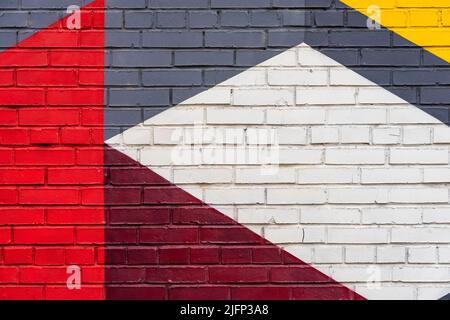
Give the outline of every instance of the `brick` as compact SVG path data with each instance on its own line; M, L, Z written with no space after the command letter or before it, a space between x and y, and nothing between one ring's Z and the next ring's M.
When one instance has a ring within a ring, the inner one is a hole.
M80 300L85 299L100 300L104 298L104 287L99 285L95 285L91 286L86 284L83 289L78 291L68 290L66 286L46 286L46 298L52 300Z
M39 145L58 144L60 140L59 128L45 128L41 129L38 127L34 127L34 128L30 130L30 143L32 144Z
M350 208L346 209L332 208L328 209L324 208L301 208L300 222L307 224L322 224L325 222L328 224L359 224L360 220L360 213L358 209L354 209Z
M43 188L21 188L19 194L19 202L22 204L39 204L43 205L48 204L59 204L63 205L72 204L79 204L79 189Z
M143 33L143 47L168 48L194 48L201 47L203 43L203 36L202 32L192 31L149 31Z
M62 128L61 131L61 143L65 145L71 145L69 144L78 145L87 145L91 144L91 133L90 129L86 128Z
M388 239L389 229L375 228L330 228L328 231L328 243L358 244L365 243L387 243Z
M376 253L374 248L368 248L365 246L355 246L353 247L346 247L345 250L345 262L348 263L375 263Z
M424 263L437 263L437 248L435 247L411 247L413 248L408 248L408 262L413 263L423 264Z
M80 89L75 89L66 90L54 89L48 89L47 98L48 104L53 105L82 105L87 106L104 105L104 94L103 89Z
M102 224L105 220L104 216L105 214L103 208L90 208L77 207L73 208L47 208L47 223L51 225L65 225L88 224Z
M249 48L264 47L265 43L265 33L258 31L206 31L205 34L205 46L207 47L242 48Z
M314 14L315 20L315 24L318 26L343 26L344 24L344 16L343 12L335 11L329 11L321 12L319 11Z
M194 227L190 228L183 227L169 228L159 228L156 227L152 228L142 228L140 231L140 242L143 243L179 244L194 243L198 243L198 229Z
M145 278L145 271L143 268L127 267L125 268L107 268L105 273L106 281L113 283L118 283L122 284L129 283L138 283L142 282Z
M351 125L364 124L382 124L386 123L387 113L385 109L381 108L374 109L366 108L359 108L361 107L353 109L349 108L342 109L338 108L328 111L328 124L347 124Z
M431 209L424 209L423 216L423 222L426 224L431 224L448 223L449 219L449 215L448 214L449 212L447 208L443 208L437 209L429 208Z
M378 169L362 169L361 174L361 182L364 184L398 184L402 183L406 184L417 183L422 183L422 173L420 169L410 168L395 169L391 168L387 169Z
M77 265L93 265L95 262L95 253L94 248L88 247L73 247L71 248L66 248L65 257L65 262L66 264Z
M268 0L262 0L258 1L252 0L243 0L245 1L232 0L225 2L224 2L220 0L212 0L211 7L214 8L267 8L271 6L271 2Z
M354 88L331 88L301 88L297 89L297 104L306 105L328 105L351 104L355 104L355 98L356 92Z
M273 227L265 228L264 233L265 237L270 241L274 243L280 244L297 243L304 239L304 232L302 228L295 226L283 227L277 226L279 227Z
M225 10L221 12L220 17L220 22L223 27L244 27L249 26L250 21L250 17L248 12L246 11L237 10L227 11Z
M3 70L1 71L0 72L0 86L12 86L14 83L14 71L12 70Z
M127 50L115 50L112 54L112 66L121 67L159 67L170 66L172 58L170 51L164 50L141 50L137 51Z
M0 243L3 244L8 244L12 242L12 232L11 228L7 227L1 227L0 230Z
M440 189L425 188L421 189L395 189L391 191L390 200L394 203L448 203L449 199L448 193L446 189Z
M320 204L325 203L326 199L326 195L324 191L320 190L296 189L289 188L291 189L267 189L267 202L270 204L307 204Z
M18 193L16 189L17 188L0 188L0 204L5 205L10 205L17 204L18 202Z
M21 125L42 126L57 126L74 125L79 124L79 109L68 108L68 109L59 108L45 109L46 110L35 108L28 108L19 110L19 122Z
M430 227L424 226L426 227L410 227L396 228L392 230L391 237L391 243L424 243L428 244L435 243L447 243L449 239L449 234L445 228Z
M281 249L274 247L260 247L258 248L253 248L252 251L252 257L253 263L260 264L275 264L283 262L282 261Z
M176 8L176 9L180 8L184 8L189 9L194 8L198 9L202 8L203 9L208 7L208 1L206 0L192 0L188 1L180 0L175 0L168 2L164 0L150 0L149 5L150 8L158 8L165 9Z
M22 283L36 284L59 283L65 283L67 276L65 267L41 267L27 266L20 269L19 277L19 281Z
M129 248L127 252L128 264L135 265L146 265L157 264L158 260L158 253L156 248L138 247L132 247L134 248Z
M336 45L340 47L346 47L361 46L370 47L385 46L389 46L390 42L390 37L389 32L385 31L374 32L360 31L336 31L332 30L330 33L330 38L329 40L331 45Z
M316 300L320 299L325 300L330 300L345 299L347 298L352 299L353 297L348 291L345 287L339 286L323 285L325 286L310 285L312 286L305 286L293 288L292 293L292 298L300 300Z
M176 184L197 183L205 183L209 184L220 183L232 183L232 171L229 169L213 169L203 168L201 169L178 169L174 170L174 181Z
M218 22L218 15L216 12L212 11L191 11L187 14L189 14L189 18L190 25L188 25L192 28L200 28L198 29L207 28L211 28L216 26Z
M170 104L169 98L169 90L163 89L149 89L111 89L109 93L110 106L166 106Z
M410 148L406 149L394 148L390 150L390 163L393 164L448 164L449 158L448 150L440 149L418 149Z
M146 268L146 283L166 283L169 281L172 283L205 283L207 274L206 272L206 268L202 267L188 267L164 267Z
M264 203L264 189L247 189L241 188L237 189L220 189L211 189L205 190L205 200L207 203L220 204L251 204Z
M241 247L235 247L233 248L222 248L221 252L222 256L222 263L225 264L250 264L252 260L252 252L251 248Z
M44 224L44 210L36 208L37 209L31 208L5 208L0 210L0 223L3 225L33 225Z
M49 168L47 178L48 184L53 185L79 185L98 184L102 184L104 180L103 174L103 170L99 168Z
M186 51L175 51L174 58L174 65L177 66L230 66L234 64L234 55L233 51L229 50L190 50Z
M270 124L325 124L325 111L320 109L290 109L278 109L271 109L267 110L267 122Z
M74 239L74 228L69 227L61 228L52 228L48 227L44 228L35 228L23 227L21 228L15 228L13 232L14 232L14 243L17 244L57 244L69 244L73 243Z
M77 149L76 156L76 164L79 165L86 165L90 166L97 165L103 165L104 161L103 157L104 155L104 149L100 148L92 148L84 147L86 148L81 148Z
M330 148L325 150L325 160L327 164L385 164L385 150L378 148L342 148L338 149Z
M27 17L28 13L27 12L11 11L7 11L5 12L4 12L0 19L0 27L3 28L18 28L27 27Z
M128 28L149 28L153 26L154 20L154 13L150 11L127 11L129 10L125 11L125 27Z
M0 105L7 105L26 106L30 106L37 105L41 106L45 104L45 92L41 89L29 89L12 88L8 89L0 89L0 101L1 101Z
M400 141L401 129L399 128L374 128L372 131L372 140L374 144L398 144Z
M251 16L250 22L251 26L260 27L273 27L280 26L281 24L281 20L280 16L278 12L274 10L270 11L264 11L260 10L262 11L252 11Z
M89 54L85 54L85 50L68 49L66 50L52 50L48 53L49 59L49 64L47 61L47 53L43 52L44 57L36 56L34 64L44 65L48 65L62 67L72 67L81 66L85 68L88 67L103 67L104 63L104 52L97 50L89 50Z
M311 143L314 144L329 144L333 143L335 144L339 142L339 128L335 127L315 127L311 128Z
M17 129L10 128L6 129L0 129L0 144L3 145L28 145L29 143L29 137L28 130L24 129Z
M289 85L296 86L294 85L303 86L326 86L328 81L328 74L327 70L302 70L277 69L273 70L268 70L268 81L269 85Z
M209 281L212 283L256 283L267 282L269 279L269 272L268 268L264 267L238 267L229 266L225 267L209 267Z
M129 224L136 225L142 224L143 225L159 225L168 224L170 220L170 213L168 209L163 207L161 208L156 207L148 208L143 207L131 208L119 208L111 208L109 214L109 223L113 225L125 225Z
M77 228L76 233L76 244L101 244L105 243L105 228L101 227L92 227L88 228L85 227L81 228ZM121 237L117 237L125 243L136 243L136 235L135 237L136 231L131 228L126 233L122 230L118 230L122 233ZM109 243L114 243L116 239L115 238L116 234L112 231L108 230L108 236L107 238ZM134 239L132 238L134 234Z
M200 204L200 201L184 191L176 187L153 187L149 188L144 188L144 195L143 202L147 204Z
M114 300L127 300L140 299L144 298L147 300L162 300L166 298L166 288L163 286L157 286L153 285L149 286L141 286L137 287L134 285L120 285L120 284L116 286L112 285L108 287L108 293L109 299ZM100 299L104 298L102 295Z
M23 265L32 264L33 262L33 249L30 247L5 247L3 250L3 260L4 264L9 265Z
M403 144L406 145L422 145L431 144L431 129L429 128L416 128L414 127L410 128L408 127L403 129Z
M264 113L262 110L243 108L237 108L232 110L224 109L215 109L207 110L206 122L209 124L262 124L264 120ZM237 114L239 114L239 118L236 118Z
M43 287L22 285L20 286L2 286L2 292L0 295L1 299L19 300L28 299L32 300L43 299L44 296L43 291Z
M0 282L3 283L16 283L18 282L17 275L17 268L12 266L3 266L1 267L0 268Z
M327 277L316 271L311 267L304 265L306 266L295 267L285 266L279 267L275 267L271 268L271 281L277 283L289 283L293 282L298 283L321 283L330 281Z
M407 266L403 267L394 267L393 272L393 277L401 281L408 282L414 282L418 281L429 282L431 281L436 282L444 282L449 281L450 277L447 269L443 267L427 268L411 266Z
M370 128L366 127L343 127L345 128L341 128L341 142L347 144L369 144L370 142Z
M13 109L0 109L1 125L2 126L13 126L17 124L17 111Z
M372 204L389 203L389 194L387 189L372 189L366 188L362 189L352 188L346 189L330 189L328 192L328 203L343 204L345 203L348 204L354 203L359 204Z
M404 66L418 66L420 63L420 59L421 55L420 50L416 49L362 49L362 55L361 60L363 65L367 65L371 66L375 65L390 66L395 66L399 67Z
M420 209L398 208L375 208L371 209L367 208L362 210L362 224L368 224L381 225L385 224L389 225L394 224L413 224L420 224L422 220L422 214Z
M38 70L40 69L18 69L17 72L17 86L34 86L32 87L46 86L53 87L62 86L66 87L71 86L78 86L78 75L76 70L52 69Z
M158 71L143 71L142 76L143 85L152 87L159 86L185 86L202 85L202 76L201 71L181 70L162 70Z
M343 248L338 247L318 246L314 249L314 262L316 263L323 264L327 264L342 263L344 259L343 258Z
M277 183L295 183L295 170L288 168L280 168L277 170L277 174L273 175L265 175L261 169L253 169L247 168L249 169L236 169L236 183L243 184L254 184Z
M192 247L191 250L191 263L194 264L216 264L220 263L220 251L219 247L207 246L209 247Z
M181 264L189 264L190 258L190 249L188 248L183 247L179 248L173 247L175 248L160 248L159 251L159 263L162 264L172 265Z
M241 227L232 227L229 226L225 227L202 227L200 230L200 242L204 244L219 244L224 243L247 244L252 244L259 243L263 240L259 236L248 230L244 229Z
M35 265L49 266L54 265L64 265L65 261L65 252L64 248L36 248L35 251Z

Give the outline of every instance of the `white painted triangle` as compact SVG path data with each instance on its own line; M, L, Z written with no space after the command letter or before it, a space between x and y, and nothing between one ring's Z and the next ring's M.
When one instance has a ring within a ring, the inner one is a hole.
M232 218L369 299L438 299L450 290L450 214L449 195L450 171L449 160L450 128L426 113L306 45L302 44L256 66L110 139L108 143Z

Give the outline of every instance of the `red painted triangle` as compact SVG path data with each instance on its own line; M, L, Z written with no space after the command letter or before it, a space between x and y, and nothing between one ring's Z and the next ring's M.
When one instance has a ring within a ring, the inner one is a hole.
M363 299L359 295L269 242L223 214L207 205L165 179L116 150L108 149L105 153L105 163L108 168L105 195L105 203L107 212L106 247L105 251L107 267L105 275L106 281L106 297L110 299L292 299Z
M103 135L104 1L98 0L82 9L80 30L67 29L67 19L61 20L21 42L15 47L0 54L0 242L0 299L102 299L104 295L103 241L97 243L83 241L83 235L90 232L93 226L97 227L97 238L104 238L103 194L97 194L100 205L84 206L87 186L103 186ZM81 288L69 289L66 283L71 273L67 274L69 265L80 269L81 275Z

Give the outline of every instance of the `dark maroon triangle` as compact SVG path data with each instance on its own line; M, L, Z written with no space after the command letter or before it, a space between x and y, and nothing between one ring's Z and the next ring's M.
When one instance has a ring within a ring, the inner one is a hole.
M106 238L106 298L111 299L314 299L363 299L362 297L288 253L216 210L210 207L152 171L113 149L107 149L105 153L107 173L105 189L105 207L107 217Z

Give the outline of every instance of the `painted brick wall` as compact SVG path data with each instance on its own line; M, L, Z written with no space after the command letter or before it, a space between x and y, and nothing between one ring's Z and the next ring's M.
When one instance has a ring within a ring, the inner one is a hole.
M96 3L83 12L82 31L65 29L66 20L59 20L60 11L6 11L0 18L2 27L46 27L49 20L54 20L46 30L35 33L15 46L0 53L0 61L2 76L0 92L0 142L1 148L0 187L1 244L0 299L62 299L67 298L98 299L104 296L104 230L103 193L95 194L97 202L91 200L95 186L103 187L104 178L103 159L103 77L103 42L103 8ZM83 275L85 287L81 290L69 290L66 285L68 266L77 266ZM88 233L95 225L98 230L95 240ZM6 31L2 34L14 34L15 31ZM28 7L25 0L22 7ZM2 2L3 7L10 2ZM19 37L25 32L20 30Z
M267 264L290 264L279 256L265 260L250 250L243 257L227 252L245 247L246 241L235 242L233 248L210 246L191 249L167 238L152 241L152 225L166 226L176 218L177 201L169 206L169 220L154 221L140 215L147 213L153 180L120 181L120 175L128 175L122 168L135 169L135 162L103 149L102 125L109 144L208 204L359 293L376 298L376 293L366 291L367 268L376 264L381 269L381 281L389 288L382 297L438 298L448 292L450 281L449 194L449 160L448 97L449 71L445 62L387 30L367 31L365 17L338 1L253 0L108 0L105 25L106 101L105 119L85 100L78 109L76 100L48 92L45 99L39 96L43 83L29 83L31 69L64 72L55 76L50 86L93 89L99 85L98 70L103 55L88 61L51 52L45 46L36 48L36 57L18 58L17 67L1 71L2 99L11 99L11 87L36 88L35 106L21 108L1 107L0 164L2 226L0 230L1 256L0 279L5 285L0 295L36 298L60 298L66 273L56 274L70 264L82 265L90 273L92 289L84 298L106 297L97 284L105 276L94 271L105 262L100 245L106 238L106 279L111 298L166 298L205 297L199 286L209 287L207 292L217 298L252 298L258 284L268 284L279 298L324 298L323 288L336 286L330 281L313 289L285 274L273 282L272 273L284 271L270 269ZM186 134L198 123L211 130L235 129L235 139L228 144L233 149L251 140L251 130L274 128L280 145L280 167L277 175L261 176L257 166L239 164L172 165L173 131ZM77 1L2 0L0 4L0 45L4 50L62 17L68 4L87 4ZM436 23L421 25L421 29L446 26L447 5L411 5L390 1L389 5L401 7L402 23L413 27L419 10L436 17ZM220 274L231 275L254 261L258 269L253 279L236 277L242 286L226 286L233 280L220 278ZM106 190L106 215L99 214L105 173L107 188L123 191L122 196ZM174 271L189 272L191 279L166 286ZM73 197L70 207L62 209L54 201L59 191L65 203ZM50 105L59 107L50 114L33 111ZM279 286L282 282L296 283L294 290ZM122 216L132 208L137 209L136 215ZM108 226L104 239L102 224L106 218ZM74 247L61 246L61 236ZM189 229L190 223L182 220L177 224ZM0 64L8 67L12 64L5 59ZM19 99L22 88L12 96ZM344 291L345 298L357 297Z
M449 241L447 229L449 204L447 171L450 132L447 126L448 110L439 103L437 93L448 81L426 78L446 70L436 66L446 63L397 35L381 30L367 35L365 17L341 4L326 2L308 2L308 10L294 2L276 3L277 9L231 4L226 8L195 12L211 19L199 26L189 10L186 22L191 33L205 30L201 60L196 60L200 50L174 48L173 66L160 66L159 71L142 72L143 84L177 87L172 92L172 103L182 102L182 106L167 111L107 140L110 144L222 212L367 297L422 299L443 296L449 285L447 249ZM218 150L243 148L256 130L275 129L280 147L280 168L276 176L263 176L258 166L241 163L196 163L173 166L173 154L180 135L192 136L199 126L214 136L232 130L234 134L230 142L219 138L207 147ZM366 289L367 271L373 265L379 266L381 282L390 289L380 292ZM295 44L299 25L314 26L315 34L304 41L311 45L283 51ZM177 96L185 87L203 87L207 91L185 101ZM406 26L417 24L416 10L402 7ZM271 59L240 74L243 65L252 66L257 60ZM216 46L220 46L220 62L207 60L211 50L217 59ZM270 48L264 59L258 56L264 46ZM234 37L233 42L214 40L219 37ZM252 33L252 41L244 40L247 33ZM438 16L446 10L433 8ZM188 39L201 43L201 36ZM367 40L362 41L353 35L358 34ZM185 76L181 76L177 68L182 68ZM185 28L183 23L172 28ZM160 46L156 40L149 45ZM187 42L186 47L197 46Z

